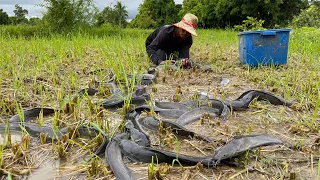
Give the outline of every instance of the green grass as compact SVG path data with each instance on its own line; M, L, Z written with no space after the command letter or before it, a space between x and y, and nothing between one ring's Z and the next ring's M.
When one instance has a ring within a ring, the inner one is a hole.
M41 94L44 98L42 104L45 106L55 101L56 95L51 91L59 91L63 94L70 94L79 89L85 86L77 72L81 72L87 69L110 68L113 63L115 68L122 64L123 69L114 68L115 72L129 70L128 73L139 70L140 66L147 65L148 62L144 52L144 36L141 35L140 31L126 30L127 36L115 35L113 36L107 35L101 38L78 34L72 37L68 38L62 35L57 35L50 38L41 38L36 37L28 40L21 37L16 38L0 36L1 50L0 65L2 74L0 81L8 86L12 93L16 93L16 101L22 104L23 107L27 106L30 99L30 92L33 89L39 90ZM26 84L23 81L33 80L33 82ZM49 83L42 83L46 81Z

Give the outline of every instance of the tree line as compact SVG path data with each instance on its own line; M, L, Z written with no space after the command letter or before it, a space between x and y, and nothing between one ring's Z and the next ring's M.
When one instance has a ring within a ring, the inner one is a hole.
M320 4L318 0L183 0L183 4L175 4L174 0L144 0L140 5L138 9L138 13L131 22L127 22L128 14L127 7L123 5L121 1L117 1L113 6L107 6L101 12L94 5L93 0L44 0L38 5L43 7L47 10L43 15L42 19L36 18L30 18L29 20L25 17L29 12L18 5L15 5L14 16L9 17L7 13L0 9L0 25L4 25L31 24L31 25L40 24L46 26L55 31L69 31L84 26L117 26L122 28L126 27L143 28L155 28L167 24L172 24L177 22L181 19L183 15L189 12L195 14L199 20L198 26L204 28L226 28L240 25L244 22L256 21L266 28L271 28L287 26L289 24L299 26L309 26L320 27Z
M265 28L281 27L286 26L292 22L294 18L298 17L301 12L308 14L307 16L312 16L315 21L318 17L320 19L319 13L313 14L308 13L310 8L315 11L320 12L318 0L241 0L183 0L183 5L175 5L173 0L145 0L139 7L139 12L130 25L133 27L146 28L154 28L166 24L171 24L178 21L183 15L189 12L195 14L199 20L199 26L203 28L222 28L233 27L242 24L244 20L248 19L248 17L252 17L258 21L263 20ZM144 21L144 19L148 19L148 21ZM160 19L157 18L161 15Z
M9 17L7 13L0 9L0 25L39 25L47 27L54 31L59 32L65 32L74 30L80 27L84 27L101 26L107 24L109 24L113 26L126 27L128 23L126 20L128 18L128 14L127 7L122 4L121 1L117 1L115 5L106 7L100 12L99 12L97 7L94 6L93 0L42 0L42 2L38 5L46 9L46 11L43 15L42 19L38 18L30 18L29 21L26 17L28 11L17 4L15 5L14 16Z
M16 3L15 8L13 11L14 12L14 16L10 16L2 9L0 9L0 25L10 25L25 24L29 24L33 25L38 23L42 20L40 18L34 17L33 17L28 20L26 17L27 13L28 15L28 10L24 9L20 6L17 4Z

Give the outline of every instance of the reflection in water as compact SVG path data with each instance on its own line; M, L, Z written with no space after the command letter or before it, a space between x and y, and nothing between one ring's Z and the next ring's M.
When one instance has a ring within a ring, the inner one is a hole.
M31 173L28 177L29 180L50 180L54 179L59 180L66 180L71 178L67 176L61 178L57 178L57 176L61 175L58 170L59 170L60 164L62 164L64 163L59 161L61 160L55 160L51 158L48 158L48 160L44 161L39 168Z
M21 138L22 136L21 132L14 131L10 131L11 137L11 141L12 143L21 142ZM0 144L4 144L2 143L7 142L8 138L7 135L6 135L3 133L1 133L0 136Z

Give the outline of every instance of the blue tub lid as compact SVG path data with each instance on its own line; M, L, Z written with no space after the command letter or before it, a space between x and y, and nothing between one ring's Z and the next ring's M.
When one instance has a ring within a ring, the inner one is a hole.
M270 32L289 32L293 29L289 28L284 28L280 29L273 29L263 30L259 30L249 31L241 32L238 34L236 35L240 36L239 35L254 34L262 34Z

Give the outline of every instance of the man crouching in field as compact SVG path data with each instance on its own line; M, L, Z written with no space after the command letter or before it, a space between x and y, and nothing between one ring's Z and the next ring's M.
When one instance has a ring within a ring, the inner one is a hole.
M146 41L146 50L150 59L151 59L153 63L157 65L166 63L167 62L174 62L174 60L167 60L172 58L174 52L178 52L179 56L178 55L179 59L182 59L182 66L188 66L189 50L193 43L191 35L197 36L196 30L198 19L195 15L188 13L183 17L181 21L175 24L171 25L166 25L159 28L149 35Z

